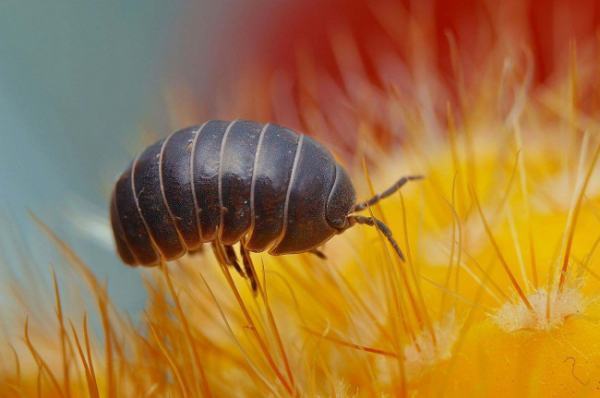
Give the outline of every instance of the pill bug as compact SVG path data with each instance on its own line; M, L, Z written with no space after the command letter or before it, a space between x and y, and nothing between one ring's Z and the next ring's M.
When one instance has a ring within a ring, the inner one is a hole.
M267 251L272 255L308 252L324 257L317 248L332 237L357 224L364 224L378 228L402 259L402 254L388 227L378 219L356 214L395 192L408 181L421 178L417 176L404 176L387 190L363 202L356 203L355 189L345 170L322 145L309 137L272 123L263 124L242 120L229 121L213 120L200 125L182 129L151 145L137 157L116 182L110 203L110 218L118 253L125 264L148 266L175 259L209 242L220 262L233 266L257 288L249 253ZM239 242L244 268L239 266L233 246Z

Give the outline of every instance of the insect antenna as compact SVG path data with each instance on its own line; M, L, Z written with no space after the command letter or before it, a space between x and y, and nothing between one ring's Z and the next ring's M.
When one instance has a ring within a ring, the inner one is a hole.
M405 176L396 181L394 184L384 191L375 195L369 199L363 202L357 204L353 207L352 212L361 211L376 204L381 200L390 196L402 188L406 183L410 181L423 179L424 177L420 175L412 175L410 176Z
M369 217L357 215L349 215L348 220L350 226L357 224L362 224L375 227L382 233L389 242L401 260L404 261L405 259L403 254L391 231L387 225L381 221L373 217Z

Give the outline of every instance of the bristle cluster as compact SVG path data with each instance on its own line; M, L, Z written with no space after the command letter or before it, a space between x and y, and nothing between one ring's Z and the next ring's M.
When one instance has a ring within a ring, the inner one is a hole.
M577 316L584 313L585 307L585 303L581 292L576 288L568 288L559 293L556 289L551 293L554 297L548 297L549 293L545 290L541 289L527 296L532 308L528 308L521 302L514 303L508 302L502 305L493 318L496 324L503 330L507 332L513 332L519 330L547 330L561 326L568 317ZM547 303L551 303L550 311L547 310Z
M407 375L410 380L417 378L421 372L427 371L431 367L446 361L451 358L454 349L454 345L458 336L460 326L457 322L455 314L450 312L439 322L434 325L435 334L437 338L436 344L433 343L427 333L422 332L415 338L415 342L405 347L404 348L404 356L406 363Z

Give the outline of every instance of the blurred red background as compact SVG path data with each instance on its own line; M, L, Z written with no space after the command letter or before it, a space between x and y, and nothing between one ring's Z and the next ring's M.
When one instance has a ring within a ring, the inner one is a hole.
M406 103L412 100L423 114L420 118L431 124L424 129L434 134L444 130L446 103L460 109L457 104L467 96L476 103L482 89L495 90L490 85L504 77L506 62L513 63L509 78L518 86L531 75L531 92L564 82L574 58L586 67L586 86L578 89L577 100L592 113L600 110L599 83L600 7L597 1L539 0L476 1L470 0L391 1L305 0L284 2L272 1L228 3L210 24L215 23L204 40L199 40L199 27L202 23L200 8L189 8L177 34L179 44L171 78L188 96L178 95L180 108L202 109L188 121L205 118L250 118L275 121L306 132L328 138L338 146L337 152L352 153L356 140L356 132L365 120L383 148L403 138L406 127L383 109L389 104L390 92ZM456 118L460 124L461 113L456 111Z
M535 75L537 83L547 81L562 62L571 42L582 43L599 40L600 2L593 0L518 0L496 1L456 0L402 1L319 0L286 1L230 2L211 41L215 43L209 54L199 54L193 49L195 25L200 10L193 8L186 13L188 20L181 27L179 33L185 52L193 56L182 60L179 71L191 72L190 81L197 80L207 58L220 69L242 72L244 66L257 60L276 68L292 67L298 46L309 46L321 65L336 73L336 67L331 50L330 34L334 29L342 27L350 30L366 56L374 49L394 45L397 50L398 41L408 43L410 38L391 37L389 29L383 26L377 12L389 11L389 16L397 17L397 33L402 33L411 22L417 21L427 28L422 33L429 36L427 41L435 47L430 50L437 55L437 64L441 73L449 70L449 50L447 34L451 33L462 50L461 56L475 63L510 32L514 46L526 45L531 49L535 59Z

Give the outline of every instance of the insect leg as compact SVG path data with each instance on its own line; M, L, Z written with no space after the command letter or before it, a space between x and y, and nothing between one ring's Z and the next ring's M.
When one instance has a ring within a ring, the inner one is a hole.
M386 238L392 246L398 255L401 260L404 261L404 256L398 244L394 238L391 231L388 226L381 221L373 217L368 217L356 215L350 215L348 219L350 226L357 224L362 224L372 226L378 229Z
M215 241L214 241L210 243L214 254L217 259L218 262L222 264L229 264L228 258L226 256L223 247Z
M313 249L308 251L309 253L313 254L319 258L325 260L327 259L327 256L321 251L317 249Z
M405 176L401 178L397 181L390 187L384 191L363 202L358 203L353 207L352 212L355 212L363 210L377 203L381 200L390 196L396 192L404 185L409 181L415 180L419 180L424 177L420 175L413 175L411 176Z
M224 246L220 243L214 240L211 244L214 253L218 261L222 264L233 266L236 270L241 276L245 276L237 261L237 258L231 246Z
M247 277L243 270L242 269L239 264L237 256L233 247L233 246L226 245L225 247L224 245L225 251L225 252L229 260L229 265L233 266L236 271L243 277Z
M257 283L257 277L250 253L245 247L243 243L240 244L240 249L243 261L245 273L251 284L252 291L256 296L258 286Z

